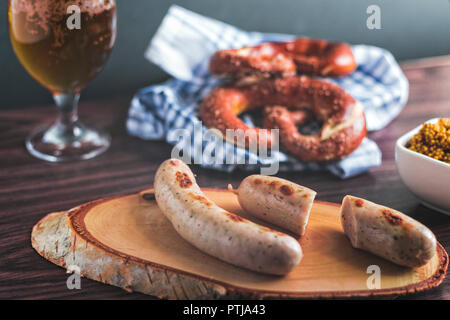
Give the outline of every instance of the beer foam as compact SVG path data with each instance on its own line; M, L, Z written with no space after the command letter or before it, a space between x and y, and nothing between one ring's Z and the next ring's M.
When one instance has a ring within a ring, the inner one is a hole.
M90 17L115 8L115 0L11 0L10 4L10 8L12 15L19 14L21 13L26 15L27 26L24 28L29 29L27 34L23 32L19 32L20 28L16 26L14 21L11 22L13 31L17 38L27 43L35 42L49 33L49 21L61 19L67 15L73 13L71 10L69 14L67 11L70 6L75 5L80 9L80 13L87 13ZM36 27L39 27L41 30L37 32ZM10 18L14 20L14 17Z
M68 7L74 5L78 7L82 13L87 13L91 15L99 14L106 10L109 10L115 7L115 0L11 0L11 10L13 14L16 13L23 12L27 14L27 19L34 20L38 19L44 23L45 22L52 18L66 15Z

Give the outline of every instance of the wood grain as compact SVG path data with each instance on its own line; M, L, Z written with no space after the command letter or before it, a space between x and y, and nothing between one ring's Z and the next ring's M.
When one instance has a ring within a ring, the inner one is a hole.
M306 233L299 239L304 257L297 267L283 277L263 274L236 267L202 252L187 242L179 235L159 208L155 200L147 197L155 192L152 188L139 193L89 202L67 212L51 213L38 222L33 228L32 245L39 254L50 261L67 269L72 265L78 266L84 277L125 289L170 299L207 299L236 297L257 299L266 298L335 298L397 295L424 291L436 287L442 282L447 270L448 255L439 243L434 257L424 266L417 268L404 268L361 250L354 249L343 232L339 218L339 204L316 201L313 205ZM245 213L240 206L235 193L222 189L203 189L207 197L224 209L261 224L261 222ZM377 265L381 271L380 288L375 290L367 287L367 267Z
M127 299L150 299L144 295L127 293L120 289L82 279L82 290L68 290L66 286L67 276L52 264L44 260L35 253L30 244L31 227L48 212L66 210L80 203L104 197L136 192L151 185L154 174L159 164L170 156L171 147L164 142L144 141L127 135L125 129L125 118L131 97L119 97L97 101L81 102L80 109L81 118L92 124L103 127L112 133L112 147L104 155L88 161L63 164L49 164L33 158L25 151L24 142L26 135L42 122L48 122L55 118L55 106L48 106L4 111L0 112L0 214L0 298L37 299L41 298L102 299L114 298ZM359 176L344 181L326 172L292 172L279 175L319 191L316 199L339 203L347 193L395 208L406 213L430 227L446 250L450 251L450 218L422 206L417 199L402 183L395 167L394 145L397 138L420 123L434 117L450 116L450 63L442 63L442 57L436 65L428 60L426 64L409 62L403 69L410 82L410 96L408 104L396 119L384 129L369 135L377 142L383 153L383 162L381 166ZM198 182L203 187L225 188L229 182L235 186L247 175L243 172L223 173L194 167L194 172L198 174ZM409 299L450 299L450 277L447 277L441 286L431 291L407 297Z

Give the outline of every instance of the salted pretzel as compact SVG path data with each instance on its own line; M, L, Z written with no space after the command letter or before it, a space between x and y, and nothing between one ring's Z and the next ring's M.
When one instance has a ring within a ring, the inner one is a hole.
M319 80L311 79L305 76L287 76L289 77L264 79L250 84L240 85L228 85L215 88L204 98L200 111L201 117L206 126L218 129L224 136L227 129L243 129L247 134L246 146L250 143L259 144L262 140L267 141L270 147L272 136L257 128L251 128L244 124L238 117L240 113L257 108L265 107L264 113L265 119L264 123L266 128L280 129L280 142L290 153L301 159L311 161L326 161L339 159L353 152L359 145L366 134L366 126L365 117L362 105L349 94L337 85ZM312 135L303 135L297 130L297 125L308 118L307 113L301 110L307 110L324 123L320 133Z
M338 77L348 75L356 69L356 63L350 46L345 43L330 42L318 39L300 38L293 41L276 43L270 42L256 46L237 49L220 50L214 53L210 60L210 70L213 74L220 75L238 77L249 75L258 75L271 76L302 74L308 75Z

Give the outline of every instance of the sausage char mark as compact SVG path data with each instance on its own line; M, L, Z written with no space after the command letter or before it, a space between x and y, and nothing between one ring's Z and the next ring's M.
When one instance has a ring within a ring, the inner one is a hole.
M271 181L273 182L268 183L270 182L265 182L271 187L276 188L277 185L280 184L278 181Z
M268 227L260 225L259 224L259 228L262 230L273 233L279 236L283 236L286 234L277 231Z
M254 184L257 185L261 184L262 182L262 180L258 178L254 180Z
M187 188L191 186L192 186L193 183L192 182L188 175L179 171L177 171L176 174L176 178L178 182L180 187L183 188Z
M383 209L382 212L383 216L387 219L390 224L396 226L402 224L403 220L403 219L391 211L387 209Z
M361 199L356 199L355 201L355 205L358 207L363 207L364 205L364 201Z
M208 206L212 206L212 204L206 197L190 192L189 195L195 200L202 202L206 205Z
M280 188L281 193L282 193L287 196L292 195L294 193L294 189L290 186L286 185L282 185Z
M229 212L223 211L223 215L224 214L233 221L236 222L246 222L247 220L235 214Z

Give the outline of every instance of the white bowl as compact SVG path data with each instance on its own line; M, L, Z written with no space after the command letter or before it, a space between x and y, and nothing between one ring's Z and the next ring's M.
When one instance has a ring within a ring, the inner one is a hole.
M422 124L402 136L397 140L395 150L395 155L397 167L401 178L404 183L421 201L425 205L440 212L450 215L450 164L432 158L414 151L410 150L405 147L406 143L422 128ZM437 122L439 118L433 118L426 123L433 123Z

